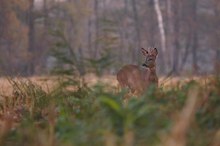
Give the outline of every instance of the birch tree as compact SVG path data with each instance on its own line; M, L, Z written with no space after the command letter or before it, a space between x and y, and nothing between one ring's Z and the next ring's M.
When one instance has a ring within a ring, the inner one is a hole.
M166 63L164 56L166 49L166 41L165 30L164 26L162 13L160 7L159 0L154 0L154 5L157 16L158 22L158 26L160 34L161 40L161 49L162 47L161 51L162 49L161 61L161 65L165 73L166 65L165 67Z
M173 14L171 6L171 0L167 0L167 9L166 7L167 11L167 38L166 42L167 48L166 47L167 51L166 49L167 55L167 63L169 64L167 64L170 68L171 66L172 59L171 54L173 53L170 53L174 50L172 50L173 46L172 48L173 45L172 43L173 37L172 39L173 29L174 31L173 26Z

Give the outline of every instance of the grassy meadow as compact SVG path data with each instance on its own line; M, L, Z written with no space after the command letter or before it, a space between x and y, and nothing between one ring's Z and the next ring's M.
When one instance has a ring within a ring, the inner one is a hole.
M118 90L117 86L117 82L114 76L104 76L99 78L91 74L87 75L83 78L75 78L71 76L49 77L15 78L0 78L0 145L3 146L163 146L220 146L220 77L174 78L166 79L160 77L160 85L158 89L151 87L142 97L136 97L131 95L130 99L125 101L123 97L127 94L126 90Z

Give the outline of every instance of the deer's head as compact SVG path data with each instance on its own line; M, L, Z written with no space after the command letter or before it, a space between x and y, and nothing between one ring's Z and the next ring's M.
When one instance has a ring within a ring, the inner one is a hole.
M156 48L150 48L146 49L142 48L141 51L142 49L142 54L146 57L145 61L143 65L144 66L151 68L155 67L155 64L156 58L158 54L158 52Z

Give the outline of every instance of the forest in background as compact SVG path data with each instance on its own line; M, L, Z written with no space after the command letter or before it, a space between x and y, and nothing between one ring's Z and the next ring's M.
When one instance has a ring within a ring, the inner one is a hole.
M95 72L99 74L108 73L115 73L123 64L140 64L143 60L139 49L143 47L147 48L152 46L157 47L159 51L158 64L158 73L165 74L171 72L176 75L193 74L203 74L218 73L220 66L220 24L220 0L165 0L161 1L155 0L66 0L62 1L56 0L28 0L0 0L0 75L18 75L22 76L41 75L47 74L58 67L69 71L72 69L83 75L88 72ZM157 14L162 13L162 18Z

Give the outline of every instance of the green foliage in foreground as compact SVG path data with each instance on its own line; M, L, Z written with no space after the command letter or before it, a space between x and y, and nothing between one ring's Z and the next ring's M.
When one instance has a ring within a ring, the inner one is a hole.
M13 89L13 97L7 97L0 102L1 116L0 145L9 146L39 146L68 146L72 145L79 146L106 146L110 145L121 146L133 145L137 146L154 145L159 145L161 142L161 135L168 134L173 124L175 115L183 108L188 92L192 86L199 86L200 91L199 98L202 104L197 108L195 118L188 132L186 144L191 146L208 145L211 143L215 134L220 128L220 110L219 106L220 102L220 83L219 79L209 80L209 84L202 86L192 81L174 89L150 89L143 97L133 97L125 103L123 99L126 93L122 92L117 93L112 88L98 84L92 87L88 87L84 84L73 82L62 84L63 82L48 94L38 86L29 81L18 82L12 81ZM75 90L69 90L69 87L74 85Z

